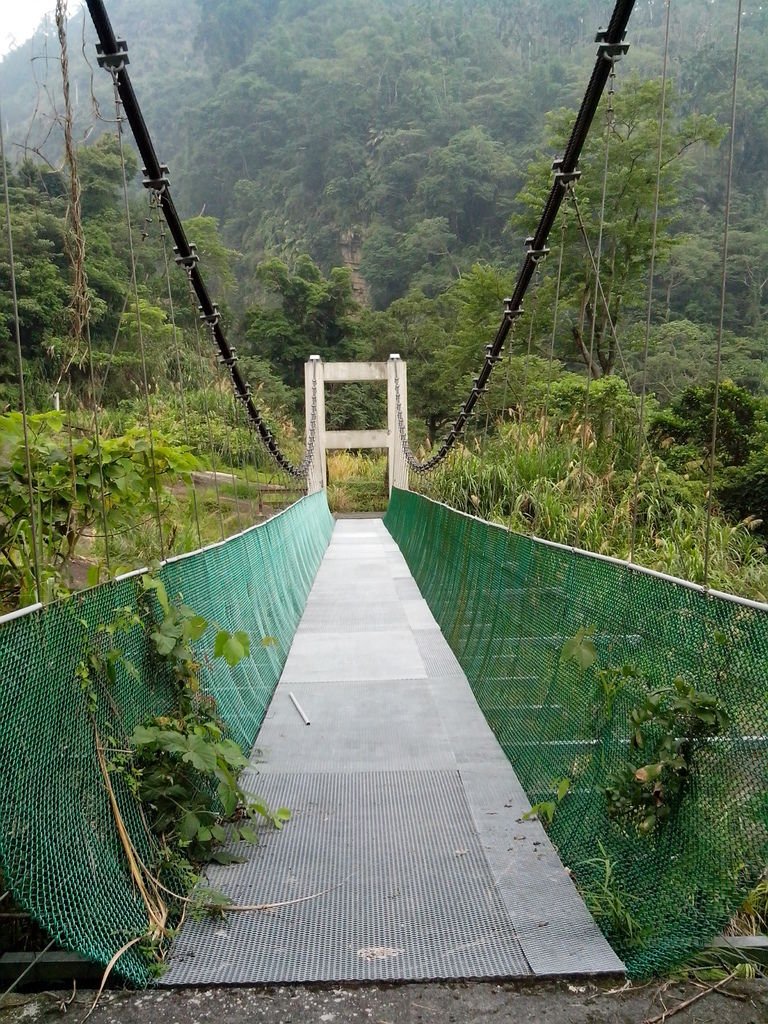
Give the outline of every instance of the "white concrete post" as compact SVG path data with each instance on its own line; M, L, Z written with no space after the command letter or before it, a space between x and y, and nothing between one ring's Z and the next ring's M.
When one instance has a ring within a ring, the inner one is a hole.
M401 409L406 432L408 425L407 384L407 364L401 360L399 354L391 354L387 366L388 397L389 475L389 494L394 486L407 491L409 484L408 465L403 450L397 415L397 399L395 383L395 367L397 367L397 377L399 385Z
M316 388L316 423L313 454L307 476L308 493L326 489L327 478L326 455L325 383L323 362L318 355L311 355L305 364L305 409L306 429L305 444L309 445L312 413L313 384Z

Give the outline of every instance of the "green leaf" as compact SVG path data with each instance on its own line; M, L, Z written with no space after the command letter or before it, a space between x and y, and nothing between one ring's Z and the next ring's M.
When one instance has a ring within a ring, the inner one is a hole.
M161 731L158 727L153 726L147 727L141 726L137 726L129 740L133 746L146 746L157 742L159 738Z
M123 665L126 672L132 679L138 681L140 677L140 674L136 666L132 661L128 660L124 660Z
M181 733L176 730L170 729L158 730L157 741L164 750L170 753L177 753L184 754L189 750L190 742L190 738Z
M187 620L187 635L190 640L194 641L200 638L208 627L208 621L202 616L198 615L194 615Z
M636 780L642 783L651 782L659 778L664 766L660 763L652 763L641 767L635 771L634 776Z
M561 778L557 784L556 794L557 794L557 802L561 802L570 789L571 783L568 778Z
M178 638L166 635L156 631L151 633L151 638L158 652L162 656L166 656L170 655L177 645Z
M273 636L266 636L262 638L261 643L263 647L278 646L278 639Z
M218 756L222 757L229 766L235 769L242 768L246 766L248 762L237 743L230 739L225 739L216 744L216 749Z
M231 817L235 812L237 808L238 802L237 794L230 784L221 782L217 788L217 793L222 805L225 817Z
M259 836L257 831L251 827L246 825L238 828L238 834L242 840L254 845L257 845L259 841Z
M166 589L162 581L155 578L148 574L142 575L142 585L146 591L153 590L163 611L165 612L166 616L171 614L171 608Z
M177 639L181 638L183 634L183 625L179 620L177 614L173 613L165 618L159 625L158 630L163 636L171 636Z
M211 857L211 861L222 865L230 865L236 863L245 863L246 858L235 855L225 850L216 850Z
M244 631L236 631L235 637L243 648L245 658L246 657L250 656L250 637L248 633Z
M541 821L543 817L551 824L556 810L556 805L554 801L543 801L533 805L529 811L525 812L522 816L523 820L530 820L536 817Z
M195 736L187 737L187 752L183 754L182 760L190 763L198 770L205 773L213 772L216 767L216 754L213 746L200 737Z
M179 831L184 839L191 840L197 835L201 827L201 821L194 812L188 811L181 820L179 827Z
M594 627L584 627L579 630L576 635L565 642L562 649L560 658L561 662L573 661L584 671L592 666L597 658L597 648L590 635L594 632Z
M223 657L231 668L235 666L244 658L248 656L250 651L250 639L247 633L240 631L232 634L225 630L220 630L216 636L214 651L216 657Z

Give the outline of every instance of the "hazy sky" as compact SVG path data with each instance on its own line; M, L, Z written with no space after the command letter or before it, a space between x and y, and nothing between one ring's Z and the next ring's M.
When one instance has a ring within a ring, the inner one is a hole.
M0 17L0 56L4 55L15 45L19 45L30 37L40 22L44 14L48 13L52 15L55 8L55 0L2 0L2 13ZM81 5L80 0L69 0L69 15L76 13Z

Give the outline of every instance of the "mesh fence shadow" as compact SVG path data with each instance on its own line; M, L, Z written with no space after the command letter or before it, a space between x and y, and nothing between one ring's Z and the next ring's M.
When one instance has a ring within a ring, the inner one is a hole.
M119 665L93 716L76 673L99 626L109 624L121 607L139 610L147 623L149 604L139 601L141 578L137 576L109 582L0 625L0 868L3 882L14 898L60 945L104 966L130 940L147 932L147 910L131 879L96 754L96 728L104 746L119 747L137 724L168 709L172 691L166 668L151 655L145 626L137 626L114 641L139 672L136 678ZM267 522L219 544L165 564L157 575L164 580L171 601L180 597L198 614L230 631L245 630L251 638L251 655L233 668L213 656L215 629L210 628L196 645L204 689L214 697L231 736L247 751L252 745L276 685L333 526L323 492L302 499ZM144 863L154 863L156 851L136 802L115 774L115 794L130 835ZM137 985L149 981L147 961L137 946L123 953L115 970Z
M420 588L466 674L479 704L533 803L554 803L550 834L598 922L633 977L642 978L677 966L721 931L765 870L768 856L768 607L708 594L677 581L506 531L413 493L395 490L384 522L399 545ZM695 742L688 753L690 767L669 818L644 832L637 816L610 814L606 791L628 763L643 764L650 755L632 748L632 713L651 693L669 687L677 677L714 696L728 714L728 727ZM587 668L564 656L564 648L582 629L595 645L596 659ZM604 670L615 670L616 692L606 696ZM554 794L559 781L567 778L571 788L559 804Z

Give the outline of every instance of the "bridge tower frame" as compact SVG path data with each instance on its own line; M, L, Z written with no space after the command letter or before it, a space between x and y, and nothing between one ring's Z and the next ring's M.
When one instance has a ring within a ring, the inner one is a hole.
M398 354L391 354L386 362L325 362L317 355L311 355L305 364L305 383L306 443L311 444L310 434L314 401L316 405L316 423L312 457L307 476L309 494L327 487L327 451L359 448L386 449L388 454L388 487L390 495L393 487L408 490L408 468L399 431L397 408L396 371L403 419L407 429L407 365ZM325 401L325 383L379 381L387 383L387 429L349 430L326 430Z

